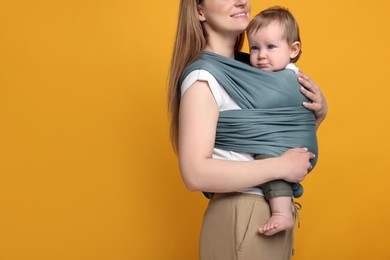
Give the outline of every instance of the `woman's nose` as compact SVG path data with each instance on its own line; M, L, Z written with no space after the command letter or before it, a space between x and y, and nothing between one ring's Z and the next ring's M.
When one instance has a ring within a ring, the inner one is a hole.
M236 3L237 6L241 5L245 6L248 2L248 0L237 0Z

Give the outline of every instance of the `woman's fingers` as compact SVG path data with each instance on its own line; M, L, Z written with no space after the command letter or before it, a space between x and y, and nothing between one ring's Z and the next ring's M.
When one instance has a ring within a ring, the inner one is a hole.
M307 174L313 169L312 163L311 165L310 160L314 159L315 158L315 154L310 152L308 149L309 148L299 148L303 153L307 153L308 155L307 162L308 160L307 168L308 166L307 171L306 175Z
M299 82L305 86L305 87L314 92L319 90L318 86L315 84L313 80L304 73L303 72L299 72L297 75Z
M318 86L314 83L315 82L308 77L308 76L303 73L299 73L298 76L298 80L304 87L301 88L302 93L307 97L313 102L318 102L322 95L320 90Z
M299 182L303 180L308 173L312 170L312 166L310 160L315 158L315 155L306 148L293 148L288 150L281 155L286 169L287 169L287 174L284 179L291 182Z
M303 106L310 110L311 110L315 113L317 124L317 128L319 125L324 119L326 117L328 108L327 103L320 89L314 81L304 73L301 72L297 74L298 80L302 85L301 90L302 94L306 96L311 102L305 102L304 101Z

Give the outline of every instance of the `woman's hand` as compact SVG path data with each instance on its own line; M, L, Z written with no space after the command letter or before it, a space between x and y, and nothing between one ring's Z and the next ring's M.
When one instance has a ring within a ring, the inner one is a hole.
M310 160L316 156L305 148L294 148L288 150L282 154L279 158L281 161L280 165L283 172L283 179L290 182L301 182L310 171L311 171L312 167Z
M316 128L318 128L321 123L325 118L327 116L328 108L327 102L320 89L313 80L309 78L306 74L300 72L297 74L298 80L304 87L301 88L301 92L311 101L311 103L307 102L303 102L303 106L311 110L315 113L316 121Z

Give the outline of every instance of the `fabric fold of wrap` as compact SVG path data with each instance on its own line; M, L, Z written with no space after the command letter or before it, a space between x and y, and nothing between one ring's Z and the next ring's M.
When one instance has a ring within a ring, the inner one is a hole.
M216 135L215 147L229 151L257 154L266 154L278 156L290 148L306 147L317 156L311 162L314 168L318 157L318 149L314 113L302 106L302 102L309 100L300 93L300 85L294 72L287 69L275 72L267 72L235 60L209 52L204 52L197 60L186 68L181 78L180 84L190 72L196 70L205 70L212 74L242 109L221 111L219 116Z

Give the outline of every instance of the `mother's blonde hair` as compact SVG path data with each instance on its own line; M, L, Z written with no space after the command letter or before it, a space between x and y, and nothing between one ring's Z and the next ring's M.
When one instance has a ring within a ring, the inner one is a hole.
M168 90L168 110L170 117L170 138L175 151L177 151L178 139L178 130L179 126L178 122L179 114L179 100L180 94L179 87L179 79L185 68L191 63L196 60L201 53L205 49L206 43L206 36L198 16L198 6L203 4L205 0L181 0L180 3L177 30L171 62L169 75ZM240 50L244 40L244 33L242 33L237 40L235 50Z

